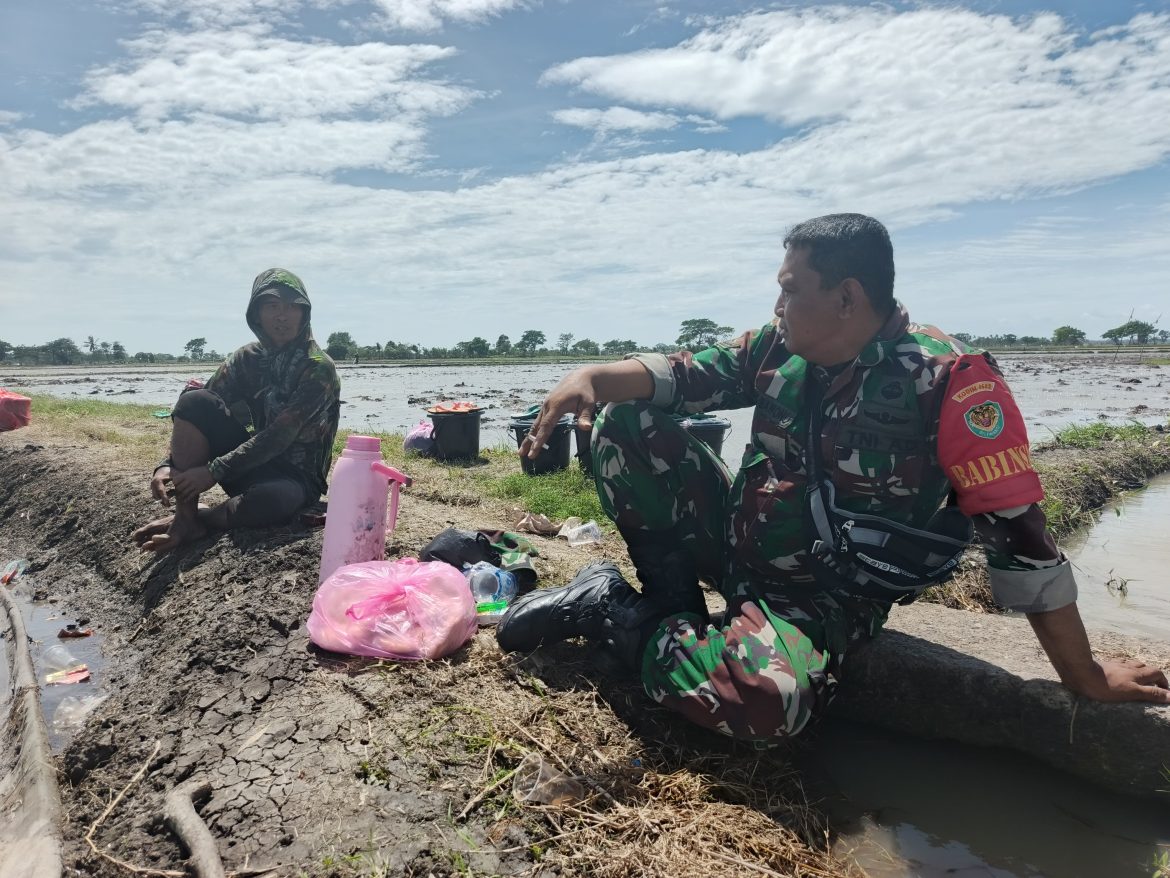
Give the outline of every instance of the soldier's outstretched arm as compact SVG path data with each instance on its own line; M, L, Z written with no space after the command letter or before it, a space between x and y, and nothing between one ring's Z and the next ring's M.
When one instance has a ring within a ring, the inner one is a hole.
M653 381L647 368L638 361L633 359L581 367L567 374L546 397L532 429L519 448L519 455L535 458L545 445L559 419L570 412L576 416L580 427L591 427L595 405L600 402L619 402L651 399L654 389Z
M1056 610L1026 614L1041 644L1064 684L1074 692L1095 700L1108 702L1141 701L1170 704L1170 686L1165 673L1160 669L1135 660L1102 660L1094 658L1076 603L1074 602Z

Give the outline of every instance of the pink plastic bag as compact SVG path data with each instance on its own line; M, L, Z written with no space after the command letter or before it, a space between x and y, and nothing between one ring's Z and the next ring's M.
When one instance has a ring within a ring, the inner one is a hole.
M419 562L413 558L390 561L374 561L341 566L319 586L307 625L311 640L322 649L343 653L400 660L436 659L451 653L467 642L477 629L475 602L463 573L443 562Z

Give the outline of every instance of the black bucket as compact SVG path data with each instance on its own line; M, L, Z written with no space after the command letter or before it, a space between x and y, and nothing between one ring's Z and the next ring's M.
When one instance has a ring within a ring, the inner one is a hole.
M568 468L570 455L570 434L574 431L572 416L564 416L554 427L547 441L547 448L543 449L535 458L521 457L522 470L529 475L539 475ZM518 449L532 428L534 418L522 417L512 420L509 424L509 429L514 433Z
M477 459L479 455L480 421L482 410L466 412L433 412L428 414L434 425L434 457L439 460Z
M677 419L680 424L690 435L709 446L717 457L721 455L724 439L727 432L731 427L730 420L718 417L707 416L705 417L689 417Z
M574 430L576 445L576 457L579 465L583 472L588 475L592 475L592 465L591 446L592 426L588 429L584 429L576 425Z

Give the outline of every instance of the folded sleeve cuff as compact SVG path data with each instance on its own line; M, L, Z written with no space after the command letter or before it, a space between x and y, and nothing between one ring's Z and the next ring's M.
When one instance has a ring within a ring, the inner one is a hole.
M675 395L675 379L673 371L666 355L653 353L628 355L625 359L632 359L641 363L648 371L652 377L654 389L653 395L649 401L651 405L662 408L668 408L673 402Z
M989 567L990 584L995 602L1009 610L1028 613L1047 612L1059 609L1077 601L1077 586L1071 563L1066 558L1060 563L1051 567L1032 570L1005 570Z

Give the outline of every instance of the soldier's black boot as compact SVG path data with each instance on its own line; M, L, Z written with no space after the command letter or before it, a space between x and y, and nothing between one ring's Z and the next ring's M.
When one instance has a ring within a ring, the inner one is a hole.
M699 581L696 564L689 550L680 545L673 532L629 531L622 530L628 552L645 596L653 600L667 615L682 613L698 615L704 625L709 621L708 611Z
M504 651L530 652L540 646L579 636L610 645L627 666L635 667L640 654L640 647L662 618L668 614L631 587L612 563L603 561L590 564L583 568L567 586L550 589L538 589L516 600L507 610L497 626L497 641Z

